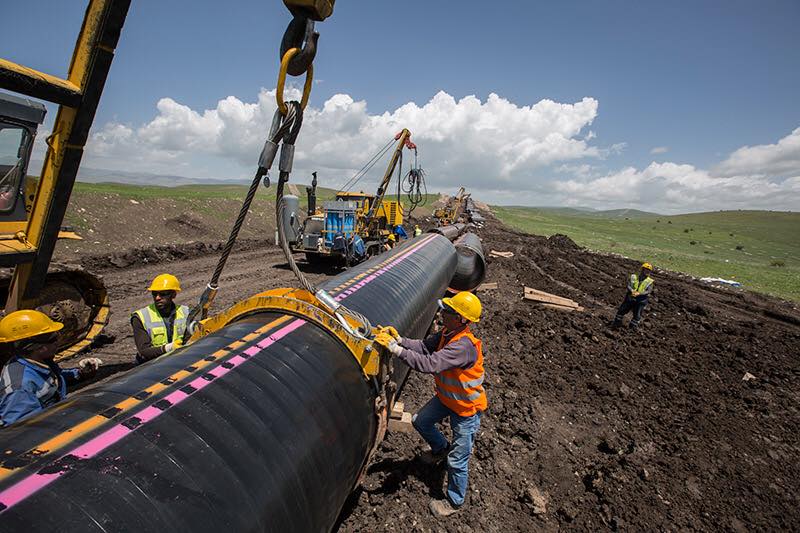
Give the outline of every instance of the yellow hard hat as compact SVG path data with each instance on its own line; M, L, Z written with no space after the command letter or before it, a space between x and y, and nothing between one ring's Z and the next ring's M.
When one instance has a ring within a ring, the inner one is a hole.
M440 302L441 305L445 305L451 308L464 318L472 322L479 322L482 309L481 303L477 296L468 291L461 291L451 298L443 298Z
M652 265L648 262L644 262L641 266L642 269L647 269L652 271L653 269Z
M170 274L160 274L154 278L148 290L151 291L174 291L179 292L181 289L178 278Z
M396 239L395 235L394 234L390 234L388 237L388 240L391 241L395 241Z
M47 333L57 332L63 328L63 324L52 320L47 314L34 310L18 310L7 315L0 320L0 342L11 342L33 337Z

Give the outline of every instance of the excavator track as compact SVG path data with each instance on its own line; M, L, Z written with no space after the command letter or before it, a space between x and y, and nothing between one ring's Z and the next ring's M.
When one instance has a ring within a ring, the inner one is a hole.
M54 263L48 271L46 282L39 298L39 302L36 308L65 325L60 337L56 361L73 356L90 346L96 339L108 322L109 316L109 303L108 294L102 278L87 271L80 266ZM11 279L11 270L4 270L0 275L0 298L6 300Z

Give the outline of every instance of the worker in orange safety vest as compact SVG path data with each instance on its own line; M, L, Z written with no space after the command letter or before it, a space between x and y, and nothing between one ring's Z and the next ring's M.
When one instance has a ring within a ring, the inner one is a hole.
M460 292L451 298L439 300L443 330L422 340L402 338L393 327L380 328L375 340L418 372L434 374L436 394L411 420L415 428L432 448L421 457L424 463L435 464L447 457L448 484L445 499L432 499L428 507L436 517L446 517L458 511L465 503L468 480L468 465L475 437L479 429L482 414L487 408L487 397L483 386L484 376L482 343L470 330L470 324L480 321L481 304L477 296L469 292ZM453 435L452 443L437 429L436 424L448 417Z

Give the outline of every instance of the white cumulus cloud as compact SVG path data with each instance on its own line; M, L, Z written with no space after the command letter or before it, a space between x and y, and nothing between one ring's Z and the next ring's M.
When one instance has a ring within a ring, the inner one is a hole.
M357 101L345 94L333 95L319 108L309 107L305 112L303 126L296 145L295 169L304 172L320 169L323 183L338 185L343 183L403 127L410 129L433 190L464 186L483 189L491 182L530 189L529 175L550 165L587 158L602 158L622 150L621 145L607 148L590 145L595 133L582 133L598 115L598 101L588 97L571 104L542 100L530 106L520 106L495 94L482 101L473 95L457 99L443 91L422 105L410 102L390 112L370 114L365 101ZM170 98L159 100L155 118L140 127L110 123L92 135L86 147L86 165L112 169L139 170L146 172L175 173L176 167L184 173L191 168L197 177L242 177L254 168L276 106L273 91L262 90L254 104L231 97L219 101L215 109L197 111ZM215 168L224 168L220 161L228 161L235 175L221 176L191 162L211 156L219 159ZM290 90L288 96L297 98L297 90Z
M756 208L800 210L800 127L774 144L743 146L709 169L671 162L654 162L643 168L630 166L608 171L610 160L623 156L628 147L624 142L603 146L590 128L598 114L598 101L589 96L571 104L544 99L531 105L519 105L493 93L483 100L473 95L457 99L442 90L422 105L412 102L379 114L370 111L366 102L344 94L333 95L319 107L308 107L296 147L293 182L308 182L310 171L318 170L321 186L340 187L403 127L411 130L431 191L452 191L463 184L477 198L505 204L591 206L601 208L626 207L674 212L716 209ZM85 150L84 164L89 167L205 178L240 178L252 176L276 107L274 91L261 90L255 102L245 102L233 96L220 100L215 108L198 111L169 97L159 100L154 118L141 125L107 123L92 134ZM371 190L385 167L385 160L357 187ZM664 155L670 148L658 145L649 152ZM299 98L298 90L290 87L286 98ZM411 157L406 151L404 166L407 170Z

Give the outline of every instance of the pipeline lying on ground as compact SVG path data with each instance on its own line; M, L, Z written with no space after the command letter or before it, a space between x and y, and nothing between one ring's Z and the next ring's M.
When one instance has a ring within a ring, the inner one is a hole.
M486 266L483 248L481 241L474 233L465 233L455 240L454 244L457 252L457 266L449 287L453 292L471 290L479 286L485 278L486 272Z
M378 359L361 341L348 342L329 315L292 296L305 292L286 289L263 293L242 302L204 324L199 340L166 356L150 362L93 389L81 391L50 410L0 431L0 531L73 531L238 531L243 530L330 531L382 434L387 406L380 404L383 386L402 387L409 369L397 363L392 375L370 373ZM404 336L424 336L436 312L436 300L447 288L458 263L455 246L441 235L429 234L407 241L391 251L347 271L320 286L347 307L366 316L374 324L393 324ZM356 360L354 346L360 347L363 358Z

